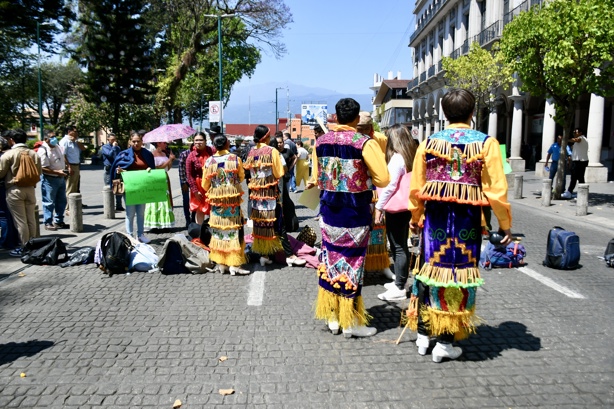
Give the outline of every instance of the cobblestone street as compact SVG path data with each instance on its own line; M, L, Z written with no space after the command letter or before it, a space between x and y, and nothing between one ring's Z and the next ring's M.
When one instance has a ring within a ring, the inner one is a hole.
M16 272L0 282L0 408L142 408L171 408L178 398L185 408L241 407L246 408L431 408L614 407L613 297L614 271L598 258L613 235L612 208L607 205L590 220L536 207L530 181L525 187L525 199L512 201L514 234L520 236L528 252L528 269L493 270L482 274L487 284L478 291L477 312L484 321L477 334L459 344L465 352L459 360L434 364L429 356L418 355L415 343L416 334L408 330L398 345L400 313L408 301L386 303L376 298L388 280L378 274L367 274L363 295L378 335L364 339L333 336L322 322L314 321L312 309L317 290L316 270L275 264L265 267L250 265L258 274L235 276L215 274L168 276L144 273L106 277L93 265L73 267L17 265L4 254L0 256L3 273ZM93 245L108 226L123 232L123 212L114 220L104 220L100 203L101 169L84 170L83 196L89 206L84 217L85 232L65 237L79 246ZM548 229L557 224L576 232L582 240L582 268L574 271L553 270L542 266ZM251 281L265 274L262 306L248 305ZM296 204L300 222L318 229L314 211ZM582 297L574 298L536 279L537 275ZM158 251L170 234L147 234ZM176 225L184 227L180 195L175 198ZM614 196L614 185L610 184L601 192L607 199ZM175 195L179 195L175 168L171 176ZM222 396L219 389L234 389L234 394Z

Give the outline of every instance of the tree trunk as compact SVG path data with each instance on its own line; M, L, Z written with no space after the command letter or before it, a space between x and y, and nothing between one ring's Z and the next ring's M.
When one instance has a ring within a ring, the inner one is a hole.
M569 113L565 117L563 128L563 136L560 148L560 153L557 170L554 182L554 199L559 200L564 190L566 181L565 175L565 171L567 159L567 151L568 141L572 133L573 117L575 111L575 107L569 109Z

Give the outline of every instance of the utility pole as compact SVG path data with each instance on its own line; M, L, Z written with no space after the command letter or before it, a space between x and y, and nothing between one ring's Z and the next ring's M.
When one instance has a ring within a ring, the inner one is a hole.
M278 118L279 120L278 113L278 90L283 89L285 88L281 87L277 87L275 91L276 95L275 104L275 123L276 133L278 130Z
M44 124L43 112L42 105L42 80L41 76L40 53L40 33L39 35L40 28L40 24L37 20L37 35L38 57L38 97L39 119L39 140L44 140L43 130Z

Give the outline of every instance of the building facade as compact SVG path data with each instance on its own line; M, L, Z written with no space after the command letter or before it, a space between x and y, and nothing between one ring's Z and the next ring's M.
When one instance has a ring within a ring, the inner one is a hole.
M403 124L409 127L412 127L412 115L413 101L407 91L409 80L405 79L401 79L401 74L399 71L394 79L391 71L388 73L388 79L383 79L377 74L374 75L374 83L371 88L375 94L372 100L373 108L373 119L379 123L381 130L386 129L395 124Z
M493 43L501 38L504 26L520 13L546 0L416 0L414 11L416 25L409 44L414 50L414 79L409 82L408 91L414 100L413 111L413 125L420 140L442 129L447 124L439 103L446 90L442 65L442 57L456 58L468 53L471 43L476 42L488 49ZM553 121L554 103L544 97L521 92L517 80L514 86L496 95L496 109L490 113L483 130L507 146L509 161L514 172L533 168L538 176L547 176L543 169L548 148L555 140L557 134L562 134L562 129ZM589 143L589 166L586 172L586 182L604 182L613 178L614 146L614 107L613 100L593 94L583 96L575 116L575 126L584 129Z

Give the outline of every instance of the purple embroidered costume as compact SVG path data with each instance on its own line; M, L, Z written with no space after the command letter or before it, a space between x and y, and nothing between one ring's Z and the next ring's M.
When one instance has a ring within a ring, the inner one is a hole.
M341 327L348 328L354 325L365 325L369 318L362 302L361 293L364 271L364 265L372 219L370 208L372 197L372 181L362 155L364 145L371 138L352 130L346 130L338 132L332 131L318 138L316 145L318 164L317 182L321 192L322 263L318 269L319 287L316 309L316 319L338 320Z

